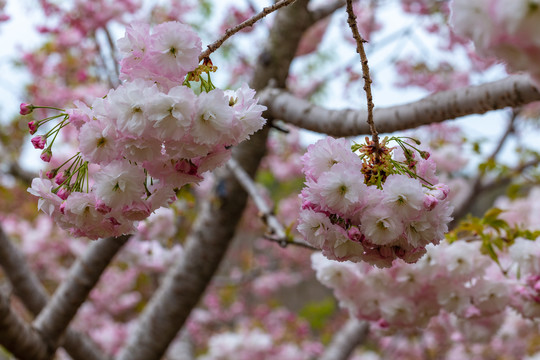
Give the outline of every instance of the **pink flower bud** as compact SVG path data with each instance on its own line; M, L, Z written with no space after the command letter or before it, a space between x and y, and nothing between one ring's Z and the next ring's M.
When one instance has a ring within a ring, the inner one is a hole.
M27 115L31 113L35 107L32 104L22 103L20 105L20 114L23 115Z
M38 135L31 139L31 141L35 149L44 149L47 139L48 138L44 135Z
M55 183L59 185L63 184L67 179L69 175L66 171L65 171L60 174L57 174L55 178Z
M69 197L70 193L70 191L66 186L62 186L58 191L57 194L61 199L65 200Z
M48 179L52 179L57 175L57 171L55 168L54 170L50 170L46 172L46 176Z
M59 209L62 214L66 214L65 213L66 202L65 201L60 205Z
M440 183L434 186L435 188L436 189L432 191L432 193L438 200L442 200L441 201L446 199L449 193L449 188L446 184Z
M45 162L50 162L50 161L52 157L52 152L50 148L45 148L47 149L44 149L40 156L41 160L43 160Z
M34 121L29 121L31 122L28 122L29 131L31 135L35 134L36 133L38 128L38 124Z
M437 205L439 201L436 197L432 195L426 194L424 197L423 202L424 208L429 211L433 210L433 208Z
M359 227L352 226L347 232L347 234L350 240L356 242L361 243L365 238L365 237L358 228Z

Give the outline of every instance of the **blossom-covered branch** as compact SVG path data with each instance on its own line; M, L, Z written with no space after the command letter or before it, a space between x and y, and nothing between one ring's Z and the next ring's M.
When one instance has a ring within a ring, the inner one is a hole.
M41 338L39 333L12 311L9 303L9 299L0 291L0 345L4 346L9 351L19 359L26 360L44 360L49 359L48 349L45 342Z
M428 96L412 103L384 108L378 108L374 110L374 119L380 132L390 132L412 128L472 114L481 114L489 111L518 106L540 100L540 92L527 75L512 75L504 79L476 86L440 92ZM370 133L366 120L368 113L364 110L329 110L298 98L283 90L270 88L259 93L259 102L268 107L267 116L282 120L302 128L335 136L350 136Z
M227 29L222 37L206 47L208 48L199 55L199 59L200 61L207 57L212 53L218 49L228 38L245 28L254 24L259 20L282 7L289 5L295 2L297 0L281 0L270 6L266 7L259 13L247 20L231 28Z
M77 260L71 268L67 277L57 289L50 301L39 315L34 322L34 327L42 333L51 350L55 350L61 336L90 292L96 284L100 277L117 253L128 240L130 236L124 235L119 237L113 238L102 239L91 244L83 256Z
M35 275L29 268L27 263L22 254L8 238L0 225L0 264L8 278L13 288L15 293L29 311L37 316L47 303L49 297L46 291ZM63 338L62 345L74 360L96 360L109 359L100 351L99 347L83 334L68 328L65 337Z

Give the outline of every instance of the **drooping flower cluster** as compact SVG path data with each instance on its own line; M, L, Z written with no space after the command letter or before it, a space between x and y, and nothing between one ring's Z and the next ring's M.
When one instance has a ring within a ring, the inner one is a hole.
M320 254L312 254L312 263L319 281L333 290L342 307L348 309L351 314L360 319L372 322L380 329L391 330L402 328L425 328L432 318L438 316L442 310L462 320L477 321L494 320L491 333L486 336L493 335L504 319L498 317L511 302L511 281L504 278L494 262L486 256L480 254L480 244L458 241L449 245L445 243L438 246L429 246L426 256L412 266L401 261L396 261L391 269L378 269L362 263L356 264L349 262L339 263L327 260Z
M528 71L536 83L540 85L540 41L537 35L540 28L540 3L536 0L454 0L451 5L452 13L451 19L455 32L465 37L472 39L479 54L486 57L495 57L503 60L511 71Z
M60 129L69 125L77 128L80 153L56 168L48 172L46 178L34 179L30 192L40 197L39 208L55 218L60 225L76 236L86 236L92 239L129 233L134 230L134 221L145 219L156 209L167 204L175 195L175 190L186 184L199 182L202 178L201 174L223 165L230 155L230 147L244 140L263 126L262 112L265 108L254 99L255 91L245 85L236 91L223 91L213 86L209 73L215 70L208 58L201 66L197 67L202 42L191 28L178 22L169 22L155 26L152 30L146 25L140 24L129 27L125 37L119 40L119 47L123 54L121 73L125 81L117 88L110 90L106 97L94 100L90 107L78 102L77 107L66 112L37 122L32 121L28 124L33 135L42 124L61 118L60 123L43 135L36 136L32 141L35 147L43 149L41 158L48 163L52 156L52 146ZM201 81L201 91L198 95L190 88L190 81ZM20 108L23 115L31 112L36 106L24 104ZM207 81L201 76L207 72Z
M392 138L401 145L396 149L387 147L384 140L378 151L370 141L365 145L353 145L353 150L359 150L362 158L353 152L349 140L328 138L309 146L303 160L306 185L301 194L303 203L299 221L298 229L308 243L322 250L323 254L330 259L341 261L365 261L380 267L391 266L393 259L400 258L410 263L415 262L425 253L425 246L431 243L436 244L444 237L452 209L447 201L448 187L439 183L435 174L435 165L429 158L428 154L397 138Z

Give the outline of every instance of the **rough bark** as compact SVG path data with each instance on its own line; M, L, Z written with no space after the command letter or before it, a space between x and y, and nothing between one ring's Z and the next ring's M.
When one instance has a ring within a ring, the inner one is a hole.
M60 339L82 304L116 254L128 240L130 236L124 235L116 238L101 239L90 244L86 251L72 266L67 277L60 285L55 292L52 298L34 321L34 326L40 333L53 353L56 349Z
M33 315L37 316L46 305L50 297L35 275L30 269L23 255L8 238L0 225L0 264L8 278L16 295ZM84 334L68 328L66 334L61 343L62 346L74 360L97 360L110 359L104 354L103 354L99 347Z
M489 111L524 105L534 101L540 101L540 92L527 75L513 75L501 80L476 86L440 92L428 96L416 102L384 108L375 108L374 113L374 121L379 132L392 132L443 121L471 114L482 114ZM271 117L282 120L302 128L334 136L351 136L365 134L369 134L366 110L329 110L313 104L305 100L297 98L284 90L270 88L259 93L260 102L269 108L268 113Z
M37 332L28 324L13 312L10 306L9 300L4 294L0 292L0 345L3 346L16 357L23 360L45 360L50 358L46 344L41 338L39 333Z
M362 344L365 340L368 334L369 328L369 324L366 322L362 322L352 317L333 338L331 342L327 347L319 360L344 360L348 359L357 346Z
M222 260L231 241L247 201L247 194L230 171L223 169L216 182L215 198L203 204L202 209L187 240L184 256L168 272L162 284L142 314L135 332L129 338L126 346L117 358L121 360L156 360L161 357L200 299ZM277 12L276 18L266 47L260 55L251 86L257 91L267 86L270 80L274 80L276 86L284 87L289 67L302 34L313 22L307 8L308 0L298 0L292 5ZM233 155L236 161L241 164L249 175L253 177L266 150L266 141L269 130L268 126L234 149Z

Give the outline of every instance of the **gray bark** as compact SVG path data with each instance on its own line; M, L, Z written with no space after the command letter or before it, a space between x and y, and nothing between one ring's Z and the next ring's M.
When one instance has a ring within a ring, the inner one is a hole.
M375 107L373 116L378 132L385 133L397 131L448 120L471 114L482 114L489 111L519 106L540 100L540 92L527 75L513 75L501 80L476 86L445 91L430 95L416 102L384 108ZM329 110L299 98L281 89L269 88L259 93L261 103L269 108L268 113L272 118L279 119L302 128L338 137L345 136L352 136L371 133L367 123L367 110Z
M0 265L4 270L11 284L15 294L33 315L37 316L45 306L49 300L49 296L44 288L35 275L30 269L23 255L8 238L0 225ZM96 360L109 359L91 339L87 336L74 330L68 328L65 336L62 340L61 345L74 360Z

